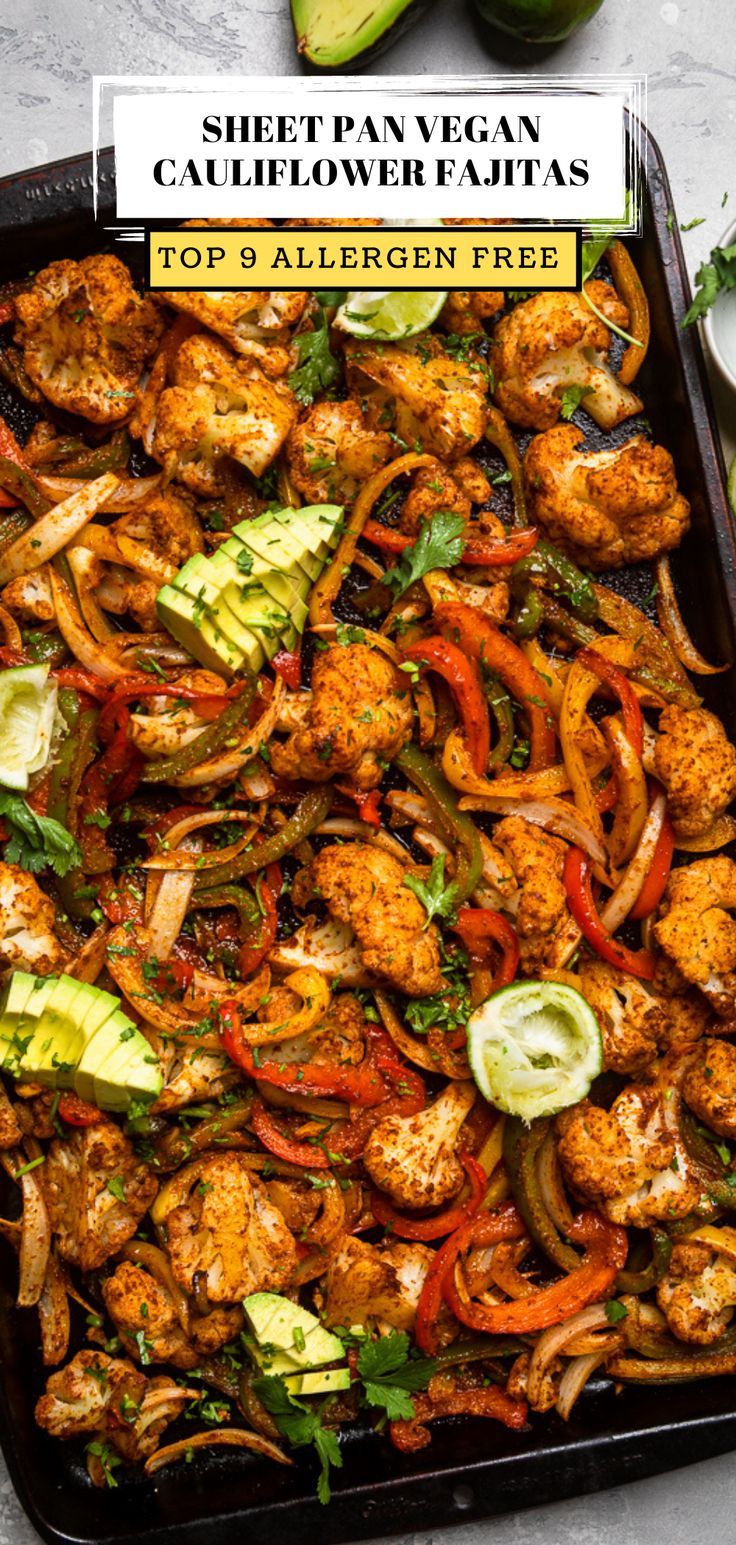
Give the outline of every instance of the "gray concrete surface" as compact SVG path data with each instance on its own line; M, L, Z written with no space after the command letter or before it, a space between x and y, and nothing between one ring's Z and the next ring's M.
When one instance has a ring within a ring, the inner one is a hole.
M705 219L684 237L691 274L717 241L736 203L736 12L734 0L608 0L594 23L560 48L529 54L494 35L474 18L470 0L438 0L429 16L374 65L375 74L426 74L522 71L649 73L649 122L666 155L679 220ZM0 174L89 149L91 137L91 74L296 74L301 69L293 51L287 0L244 0L227 8L218 0L5 0L0 7ZM404 1537L399 1545L565 1545L718 1545L734 1540L733 1457L725 1456L672 1474L589 1497L454 1531ZM35 1545L37 1536L21 1512L0 1462L0 1545ZM718 389L718 412L728 455L736 449L736 398Z

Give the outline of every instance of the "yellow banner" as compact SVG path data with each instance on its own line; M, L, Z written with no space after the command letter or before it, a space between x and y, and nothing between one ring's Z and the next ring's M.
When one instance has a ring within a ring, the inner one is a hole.
M502 226L403 228L393 227L191 228L148 232L148 283L152 290L336 289L365 290L511 289L515 290L574 289L580 285L579 233L573 230L517 228Z

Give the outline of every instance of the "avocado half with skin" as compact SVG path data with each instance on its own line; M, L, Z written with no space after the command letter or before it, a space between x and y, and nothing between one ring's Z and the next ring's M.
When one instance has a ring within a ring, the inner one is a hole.
M602 5L603 0L475 0L476 8L484 19L504 32L528 42L550 44L562 41L580 26L589 21Z
M426 12L433 0L290 0L298 54L319 69L339 69L350 63L365 64L397 39L399 35Z

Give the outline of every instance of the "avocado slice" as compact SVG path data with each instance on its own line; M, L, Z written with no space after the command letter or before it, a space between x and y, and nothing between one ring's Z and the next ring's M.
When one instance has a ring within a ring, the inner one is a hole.
M21 1016L30 997L42 980L34 975L23 971L15 971L4 988L0 1005L0 1066L2 1062L3 1042L7 1046L14 1034Z
M311 1372L284 1375L284 1383L289 1393L296 1397L330 1393L349 1389L351 1381L350 1369L346 1366L333 1369L323 1369Z
M75 1091L80 1097L106 1108L125 1110L132 1100L153 1100L161 1090L162 1080L160 1066L148 1042L121 1010L117 1009L100 1027L87 1046L76 1070L74 1082Z
M86 1010L89 986L63 974L53 985L50 993L45 995L32 1037L20 1059L16 1076L25 1077L54 1088L72 1088L74 1070L83 1044L79 1029L80 1018ZM22 1027L23 1033L27 1022L25 1015ZM28 1007L33 1007L33 999Z
M173 582L175 587L203 602L209 619L235 647L253 672L257 673L264 663L265 653L260 640L252 631L244 626L239 617L225 602L222 592L221 577L209 558L202 554L197 554L188 560Z
M338 1337L323 1327L315 1315L280 1295L266 1292L249 1295L243 1302L246 1319L260 1347L269 1349L269 1370L274 1371L275 1354L281 1354L288 1358L296 1369L307 1369L321 1366L344 1356L344 1347Z
M296 636L288 613L272 599L258 583L254 582L252 588L244 587L244 592L238 603L238 619L256 634L269 660L276 654L283 643L288 648L293 648L293 643L286 640L293 635L294 643Z
M15 1019L8 1026L9 1035L3 1037L5 1042L3 1062L3 1069L17 1077L23 1057L33 1040L42 1017L45 1007L58 983L58 978L52 977L47 978L31 977L32 986L26 997L22 1008L17 1009L24 986L23 982L13 997L16 1007Z
M318 578L322 567L322 562L314 557L287 527L280 527L271 517L269 525L264 528L255 521L241 524L232 531L242 542L245 547L261 558L271 569L279 571L289 576L295 573L305 575L310 585Z
M391 44L426 11L429 0L291 0L291 9L298 53L316 67L326 70L341 69L353 62L367 63Z
M156 604L158 614L163 624L175 639L198 661L207 668L217 673L223 672L233 676L243 664L244 656L212 620L204 606L199 601L167 584L158 593Z
M306 610L305 602L309 589L309 581L304 574L298 580L273 569L236 539L231 550L229 540L212 556L211 565L217 572L222 588L221 593L230 610L236 610L234 604L251 582L259 582L272 599L293 617L300 605ZM251 571L247 574L237 562L238 552L245 554L250 558L252 565Z

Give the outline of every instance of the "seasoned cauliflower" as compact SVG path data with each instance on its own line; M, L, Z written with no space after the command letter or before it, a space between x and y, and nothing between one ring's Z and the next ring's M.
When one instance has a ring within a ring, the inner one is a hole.
M158 292L161 299L220 336L238 354L256 360L269 377L282 376L294 363L289 331L301 318L308 300L307 292L274 291L270 292L230 292L195 290L187 291Z
M618 1096L608 1111L585 1101L558 1116L559 1154L565 1174L574 1189L597 1203L613 1223L646 1227L650 1222L684 1216L698 1204L701 1188L678 1132L679 1096L674 1088L665 1099L656 1087L631 1085Z
M427 1109L408 1117L388 1116L373 1129L363 1153L364 1165L375 1184L386 1192L398 1206L411 1209L435 1207L457 1194L465 1174L455 1152L461 1128L475 1101L475 1087L469 1083L450 1083Z
M472 291L466 292L459 290L449 293L438 319L438 325L448 334L463 338L484 333L484 323L496 315L503 309L505 298L504 291Z
M405 870L399 860L381 849L354 842L325 847L316 855L310 867L310 877L316 894L324 899L333 918L352 927L359 945L366 970L388 981L409 996L426 996L441 990L439 936L435 924L428 924L425 910L413 892L404 884Z
M434 1252L424 1244L393 1242L386 1245L376 1245L347 1236L338 1254L333 1257L327 1270L324 1318L327 1325L377 1324L382 1327L410 1332L415 1325L417 1307L426 1275L434 1258Z
M716 855L675 870L669 879L654 932L656 942L684 979L704 992L715 1011L722 1019L730 1019L736 1012L736 923L729 912L736 908L736 862L724 855Z
M313 668L311 701L303 723L297 727L285 744L272 743L271 760L275 776L325 782L337 775L347 776L358 789L368 790L379 785L386 762L392 760L411 737L413 718L412 701L407 682L385 654L359 643L316 652Z
M684 1342L705 1345L716 1342L732 1319L736 1300L736 1267L731 1246L728 1254L720 1253L713 1244L687 1238L676 1243L672 1251L667 1271L657 1289L657 1300L674 1335ZM733 1236L733 1229L725 1229L725 1233ZM708 1234L715 1234L718 1230L712 1229Z
M256 365L238 358L217 340L197 335L186 340L178 350L172 370L173 384L165 388L159 401L152 451L168 472L200 495L217 497L223 491L217 462L227 454L260 477L280 450L296 418L296 400L285 384L270 381Z
M602 960L582 959L579 969L580 990L594 1011L600 1027L603 1040L604 1068L621 1073L638 1073L654 1059L664 1031L665 1013L660 1002L641 981L620 971Z
M389 433L367 427L358 404L349 400L342 402L324 402L313 405L290 432L286 451L291 479L307 503L351 503L362 484L395 455L394 443Z
M55 620L56 610L48 572L48 565L42 565L39 569L18 576L5 585L2 591L2 603L20 622L49 622Z
M36 1404L35 1415L38 1424L56 1438L67 1439L96 1435L111 1443L119 1456L130 1463L143 1459L154 1452L167 1425L181 1414L184 1403L192 1397L192 1392L177 1385L166 1375L148 1378L127 1360L109 1357L101 1352L83 1348L68 1365L49 1376L45 1393ZM110 1474L97 1457L92 1460L90 1471L96 1484L104 1485Z
M430 519L438 511L451 511L470 519L473 504L483 504L490 497L491 489L485 473L471 458L462 458L453 465L452 472L439 465L435 468L422 467L414 475L411 488L401 510L400 523L402 530L411 535L417 534L421 521Z
M204 1317L190 1314L185 1318L186 1332L179 1317L171 1293L148 1271L131 1261L122 1261L102 1286L104 1302L125 1351L138 1361L166 1362L184 1370L196 1367L202 1356L214 1353L240 1330L242 1320L240 1308L216 1308Z
M689 1066L684 1076L682 1090L686 1103L707 1127L728 1138L736 1139L736 1045L716 1038L705 1038L698 1044L696 1057Z
M17 865L0 862L0 962L3 966L31 971L39 975L49 975L62 968L64 960L64 952L55 935L55 911L53 901L44 894L31 874Z
M493 831L493 842L502 854L520 887L519 905L516 920L523 969L528 976L550 961L558 931L567 924L569 917L563 878L566 845L562 840L547 833L518 816L508 816L498 822Z
M135 291L129 271L116 256L106 254L87 257L78 263L67 259L53 263L36 274L31 290L16 296L17 323L16 340L22 347L25 372L52 404L98 424L111 425L129 417L136 401L142 369L154 352L164 325L160 313L151 301L141 299Z
M690 506L678 489L670 452L638 435L621 446L599 451L581 451L582 431L573 425L560 425L533 439L524 458L524 473L531 518L542 526L550 538L580 563L596 571L648 559L677 546L689 524Z
M175 1176L176 1194L182 1198L169 1211L164 1207L163 1226L174 1276L185 1292L194 1292L200 1282L210 1304L233 1303L258 1290L278 1291L286 1285L298 1262L295 1242L280 1213L270 1202L261 1182L247 1172L234 1153L223 1153L190 1165Z
M705 832L724 811L736 795L736 748L731 744L719 719L704 708L686 709L671 703L662 710L659 722L659 733L654 752L654 771L667 790L668 809L678 833L685 837L697 836Z
M361 401L368 424L377 429L389 428L411 449L417 447L451 462L465 455L482 438L487 420L487 383L485 373L470 362L456 360L445 352L437 336L422 334L402 344L376 344L350 339L345 348L349 382L353 393Z
M489 356L495 382L495 399L502 411L512 422L526 428L545 430L556 424L561 412L563 392L572 388L586 388L582 405L600 427L610 429L643 408L639 398L617 380L606 362L611 340L609 328L593 312L579 293L541 292L515 306L496 326ZM629 314L609 285L593 280L587 288L591 298L611 321L625 328Z
M132 1236L158 1190L157 1181L144 1162L138 1159L130 1142L112 1121L73 1131L69 1136L52 1142L40 1177L51 1226L62 1259L86 1272L98 1268Z

